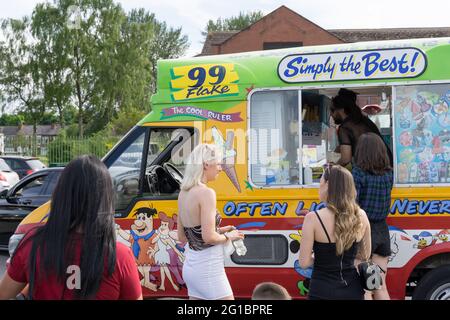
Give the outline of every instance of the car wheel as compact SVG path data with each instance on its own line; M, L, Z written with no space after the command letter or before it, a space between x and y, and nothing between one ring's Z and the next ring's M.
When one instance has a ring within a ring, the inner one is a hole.
M428 272L419 282L418 286L414 291L412 298L414 300L450 300L450 265L444 265Z

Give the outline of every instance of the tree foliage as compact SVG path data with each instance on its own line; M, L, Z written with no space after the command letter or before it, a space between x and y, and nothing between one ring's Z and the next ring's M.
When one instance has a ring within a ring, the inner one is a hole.
M188 48L188 40L181 30L168 27L165 22L158 21L153 14L143 9L133 10L127 14L120 5L111 0L55 0L37 4L32 15L21 20L7 20L2 25L5 42L0 44L0 95L7 103L20 106L20 110L27 110L28 117L32 116L33 123L39 123L46 112L54 112L58 114L58 121L62 126L67 125L71 127L71 121L76 120L78 124L78 135L82 136L100 131L120 114L141 112L145 113L150 111L150 95L156 91L156 64L158 59L180 57ZM76 116L72 115L75 108Z
M205 31L202 32L202 35L206 37L209 32L228 31L239 31L244 29L261 19L264 15L262 11L255 11L251 12L240 12L238 16L233 16L229 18L219 18L215 21L211 20L208 21Z
M42 85L38 75L39 66L37 61L38 53L37 48L35 43L30 42L27 38L30 32L30 19L26 17L19 19L7 19L2 21L1 28L5 39L0 48L0 86L3 91L3 103L7 104L12 103L16 104L18 111L23 111L26 121L34 125L34 132L36 132L36 127L42 118L45 112L45 103L42 92Z

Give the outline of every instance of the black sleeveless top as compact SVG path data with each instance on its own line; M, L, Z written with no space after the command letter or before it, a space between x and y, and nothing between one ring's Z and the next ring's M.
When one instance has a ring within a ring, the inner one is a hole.
M323 243L315 241L313 246L314 256L314 263L310 286L309 295L310 299L330 299L334 300L347 299L353 299L360 300L364 299L364 291L361 285L359 275L354 265L354 261L359 248L359 242L354 242L350 249L346 250L342 255L336 256L336 243L332 243L328 233L318 213L315 212L328 239L328 243Z
M197 226L193 227L184 227L184 232L188 241L189 245L190 248L195 251L199 251L213 246L214 245L206 244L203 239L202 236L201 224ZM220 224L222 219L219 213L217 211L216 213L216 231Z

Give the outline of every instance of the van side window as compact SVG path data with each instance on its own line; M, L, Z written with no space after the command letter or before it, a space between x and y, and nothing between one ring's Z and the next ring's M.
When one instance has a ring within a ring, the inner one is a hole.
M147 156L146 169L143 193L146 196L156 197L161 196L174 196L178 194L185 169L187 158L197 143L193 128L152 128L150 132L149 146Z
M308 185L320 182L320 178L323 171L322 167L326 162L335 160L333 156L338 143L337 140L336 128L329 123L333 124L332 118L330 118L329 109L331 102L331 98L317 90L302 90L301 96L302 108L301 121L302 119L302 146L303 184Z
M297 89L290 91L272 91L256 92L251 96L250 111L250 176L253 183L258 186L271 186L294 185L300 184L299 143L299 125L298 121L299 117L299 102Z
M251 95L250 106L250 143L249 154L250 166L249 175L254 185L262 187L308 185L317 187L323 172L323 165L328 162L337 162L340 158L337 132L338 128L330 114L331 99L338 93L339 88L319 88L321 89L257 91ZM387 86L357 87L348 89L355 90L358 94L357 104L368 117L377 125L386 144L392 150L391 100L392 94L392 88Z
M119 211L126 209L131 202L139 193L139 182L145 136L145 131L142 131L125 149L112 163L109 167L109 171L112 177L116 194L115 201L115 209Z
M394 105L395 124L394 126L396 151L394 164L396 183L401 184L429 184L450 183L450 168L449 164L450 152L450 84L426 84L422 85L395 86L396 99Z

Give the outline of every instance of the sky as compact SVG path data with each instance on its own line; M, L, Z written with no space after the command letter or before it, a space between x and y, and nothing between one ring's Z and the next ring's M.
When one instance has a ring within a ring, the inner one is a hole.
M374 1L360 0L291 0L287 1L269 0L230 0L224 1L202 0L114 0L120 3L126 11L136 8L144 8L155 14L156 18L161 21L165 21L170 27L182 27L182 32L189 37L190 46L185 56L193 56L201 52L203 37L201 33L205 28L208 20L236 16L241 12L260 10L266 15L280 6L284 5L313 22L326 29L381 28L420 27L450 27L450 21L448 17L450 10L450 0L378 0ZM30 15L35 5L45 0L0 0L0 18L18 18L26 15Z

